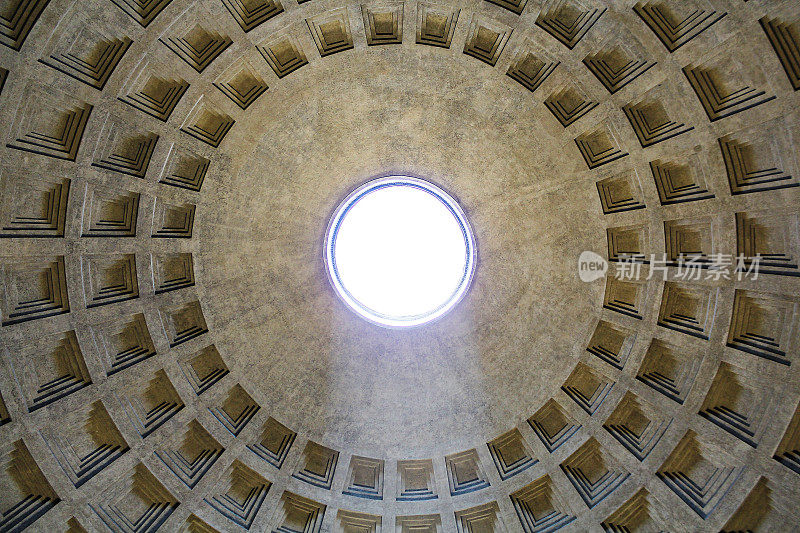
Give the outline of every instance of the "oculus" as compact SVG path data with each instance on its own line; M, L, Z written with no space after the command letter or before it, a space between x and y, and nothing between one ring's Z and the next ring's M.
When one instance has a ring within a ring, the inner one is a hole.
M325 261L330 280L339 297L361 317L380 326L399 328L423 325L440 317L453 308L467 292L475 269L476 249L474 237L462 209L452 197L430 182L408 176L389 176L371 180L355 190L337 207L329 224L325 240Z

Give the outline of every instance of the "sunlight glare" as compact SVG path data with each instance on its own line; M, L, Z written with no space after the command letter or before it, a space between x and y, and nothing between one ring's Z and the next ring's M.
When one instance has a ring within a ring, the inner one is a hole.
M472 252L471 235L458 216L438 193L415 184L402 182L386 184L361 193L345 210L334 236L331 258L335 266L338 281L349 297L360 307L359 312L377 315L369 318L389 325L418 324L439 316L460 297L471 274Z

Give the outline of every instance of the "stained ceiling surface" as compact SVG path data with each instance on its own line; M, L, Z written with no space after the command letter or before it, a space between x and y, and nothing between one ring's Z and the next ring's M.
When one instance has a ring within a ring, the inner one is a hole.
M0 6L0 277L0 531L224 531L438 533L590 531L792 531L800 521L800 266L800 8L795 0L471 0L462 2L294 0L4 0ZM396 174L423 177L450 193L464 210L476 238L478 259L471 289L451 312L431 324L404 330L383 329L354 315L330 286L323 257L329 217L350 192L374 177ZM578 256L592 250L611 264L605 277L586 283L578 276ZM736 276L736 258L749 268L758 256L759 276ZM633 263L642 275L633 280L618 275ZM699 275L686 277L687 261L700 266Z

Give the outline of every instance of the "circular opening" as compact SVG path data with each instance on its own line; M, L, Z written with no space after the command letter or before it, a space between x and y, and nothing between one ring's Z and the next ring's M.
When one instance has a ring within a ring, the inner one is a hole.
M327 232L325 244L325 260L330 279L338 295L359 315L377 324L390 327L404 327L420 325L438 318L455 306L467 290L474 270L475 256L474 238L462 210L451 196L429 182L405 176L391 176L370 181L350 194L335 211Z

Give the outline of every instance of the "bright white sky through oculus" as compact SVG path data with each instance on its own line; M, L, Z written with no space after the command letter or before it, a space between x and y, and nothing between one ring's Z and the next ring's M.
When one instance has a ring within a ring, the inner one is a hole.
M338 228L333 252L340 282L356 301L378 314L399 319L431 313L454 297L464 278L468 260L467 245L459 220L443 201L425 190L412 186L400 184L371 191L359 199L346 213Z

